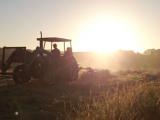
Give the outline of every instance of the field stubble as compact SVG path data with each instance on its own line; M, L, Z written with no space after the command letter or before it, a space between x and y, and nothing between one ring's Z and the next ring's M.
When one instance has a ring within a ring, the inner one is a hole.
M150 74L144 71L122 71L112 74L107 70L102 70L100 71L91 71L83 72L80 77L78 81L67 84L57 84L53 85L47 84L42 84L35 81L24 85L16 86L14 85L4 86L0 88L0 97L1 95L0 104L0 119L7 120L33 120L37 119L42 120L51 120L55 119L60 120L116 120L160 120L160 80L159 74Z

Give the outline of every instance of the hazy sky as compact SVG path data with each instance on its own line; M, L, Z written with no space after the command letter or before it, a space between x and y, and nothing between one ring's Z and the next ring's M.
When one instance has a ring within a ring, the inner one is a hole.
M78 41L77 37L85 28L86 24L89 24L90 21L94 20L96 16L111 16L116 19L125 21L129 22L133 26L134 26L139 36L138 42L140 49L156 48L160 48L160 0L114 0L54 0L0 0L0 47L5 46L26 46L29 48L34 48L39 44L36 42L36 38L39 37L39 30L43 31L43 36L53 36L71 38L73 41L74 48L77 52L77 50L83 50L83 46L82 42Z

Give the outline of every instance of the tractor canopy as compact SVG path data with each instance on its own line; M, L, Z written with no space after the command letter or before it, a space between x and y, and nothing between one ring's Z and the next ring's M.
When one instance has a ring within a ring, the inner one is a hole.
M37 38L38 41L51 42L72 42L70 41L72 40L63 38L53 37L45 37L43 38Z
M69 42L70 46L68 47L72 47L71 40L70 39L55 37L40 37L42 38L37 38L37 40L38 40L40 44L40 48L44 49L45 47L46 42L50 42L51 44L51 49L52 51L52 47L53 43L59 42L63 43L64 53L65 51L66 47L65 49L66 45L66 44L64 43Z

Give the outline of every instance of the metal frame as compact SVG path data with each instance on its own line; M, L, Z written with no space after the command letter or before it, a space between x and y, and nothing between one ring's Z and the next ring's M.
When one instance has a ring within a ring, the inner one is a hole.
M1 66L2 64L1 68L2 66L0 74L12 74L10 73L6 73L3 71L5 66L5 62L6 52L7 49L14 49L18 48L25 49L26 51L26 47L3 47L2 52L2 61Z
M72 48L72 40L63 38L53 37L47 37L43 38L41 34L41 38L37 38L37 39L40 43L40 48L43 49L44 49L46 41L47 42L51 42L51 51L52 49L52 44L58 42L63 42L64 49L64 53L65 51L66 47L65 49L66 45L65 43L68 42L70 43L70 47Z

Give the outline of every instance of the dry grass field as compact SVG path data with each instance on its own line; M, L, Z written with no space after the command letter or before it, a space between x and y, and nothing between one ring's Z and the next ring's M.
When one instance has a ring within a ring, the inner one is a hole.
M0 119L3 120L67 120L152 120L160 120L160 90L159 73L150 73L143 71L120 71L115 73L111 73L107 70L98 70L96 71L90 71L88 72L84 71L81 75L78 81L70 83L65 84L59 83L55 84L51 83L39 83L39 81L34 80L24 85L20 85L8 84L0 88Z

